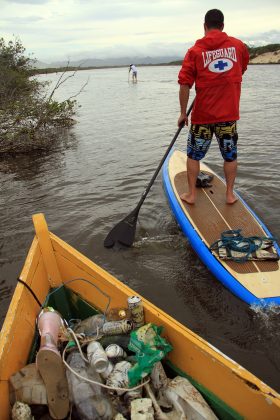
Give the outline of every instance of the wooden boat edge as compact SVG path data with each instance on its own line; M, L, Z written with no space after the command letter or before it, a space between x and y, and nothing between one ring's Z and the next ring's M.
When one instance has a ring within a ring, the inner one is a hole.
M197 352L201 354L203 360L209 359L216 368L218 367L219 374L213 380L217 382L217 378L224 374L230 388L232 387L238 391L241 387L241 394L244 392L249 395L254 405L270 408L272 409L270 418L277 418L276 416L280 411L280 396L272 389L266 385L249 372L244 369L235 362L228 358L204 340L178 322L158 308L143 298L145 311L151 313L151 318L158 319L176 330L178 334L190 341ZM125 297L135 293L134 291L120 282L111 275L69 245L53 234L49 232L49 236L54 254L58 252L57 248L60 247L69 258L82 267L87 266L90 273L96 272L101 276L105 276L110 286L118 289ZM11 335L15 327L15 323L19 321L17 318L18 314L18 307L23 299L33 302L34 314L39 308L29 295L29 293L23 285L18 284L11 302L10 309L2 328L0 342L0 361L7 360L7 354L5 354L11 344ZM33 265L40 264L34 260L38 257L37 253L43 254L42 247L38 238L38 231L37 235L34 239L25 262L21 275L21 279L28 282L28 275ZM7 394L8 390L7 377L3 377L1 373L1 380L0 385L1 389L0 406L8 408L8 403L2 394ZM231 407L240 412L244 413L244 407L234 407L230 395L227 398L216 390L215 394ZM50 279L45 269L45 282ZM41 295L45 294L41 289ZM40 290L36 290L39 295ZM18 369L23 366L17 366ZM246 417L250 418L250 414Z

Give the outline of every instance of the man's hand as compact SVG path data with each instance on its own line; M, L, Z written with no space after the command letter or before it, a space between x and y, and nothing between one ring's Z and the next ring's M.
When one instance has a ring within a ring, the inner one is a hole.
M184 125L188 126L188 118L186 114L186 113L182 114L181 114L178 120L178 127L182 126L180 125Z
M180 126L183 124L187 126L188 124L188 118L186 112L187 107L189 98L189 93L190 89L188 85L180 85L179 96L180 108L181 114L178 120L178 126Z

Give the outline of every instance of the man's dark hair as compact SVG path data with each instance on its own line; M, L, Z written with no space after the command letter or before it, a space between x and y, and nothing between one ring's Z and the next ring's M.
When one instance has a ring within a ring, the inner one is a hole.
M221 29L221 28L224 23L224 16L222 12L220 10L216 9L212 9L208 11L205 16L205 23L208 29Z

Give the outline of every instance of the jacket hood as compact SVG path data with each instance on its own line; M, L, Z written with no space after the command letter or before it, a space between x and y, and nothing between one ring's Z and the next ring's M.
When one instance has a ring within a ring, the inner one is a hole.
M196 41L195 46L205 49L209 49L213 50L219 48L221 44L222 44L229 38L227 34L226 33L216 29L213 29L208 32L204 37Z

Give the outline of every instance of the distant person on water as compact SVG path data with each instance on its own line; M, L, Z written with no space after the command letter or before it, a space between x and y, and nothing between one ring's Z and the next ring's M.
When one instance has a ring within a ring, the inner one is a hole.
M132 80L133 82L137 82L137 69L135 65L133 64L131 64L129 70L129 74L132 70Z
M186 113L189 97L189 91L195 82L196 96L191 116L191 124L188 136L187 147L187 174L189 191L179 196L182 200L190 204L194 204L196 199L196 181L200 168L200 160L207 154L214 132L224 161L224 172L227 186L226 193L226 203L231 204L235 203L237 199L233 192L234 183L237 172L237 144L238 136L236 122L239 118L239 105L241 90L242 75L246 71L249 58L247 47L243 42L223 32L224 24L224 17L222 12L216 8L207 12L205 16L204 28L205 36L197 41L187 52L178 76L178 81L180 85L179 98L181 112L178 122L178 127L183 123L188 126L188 119Z

